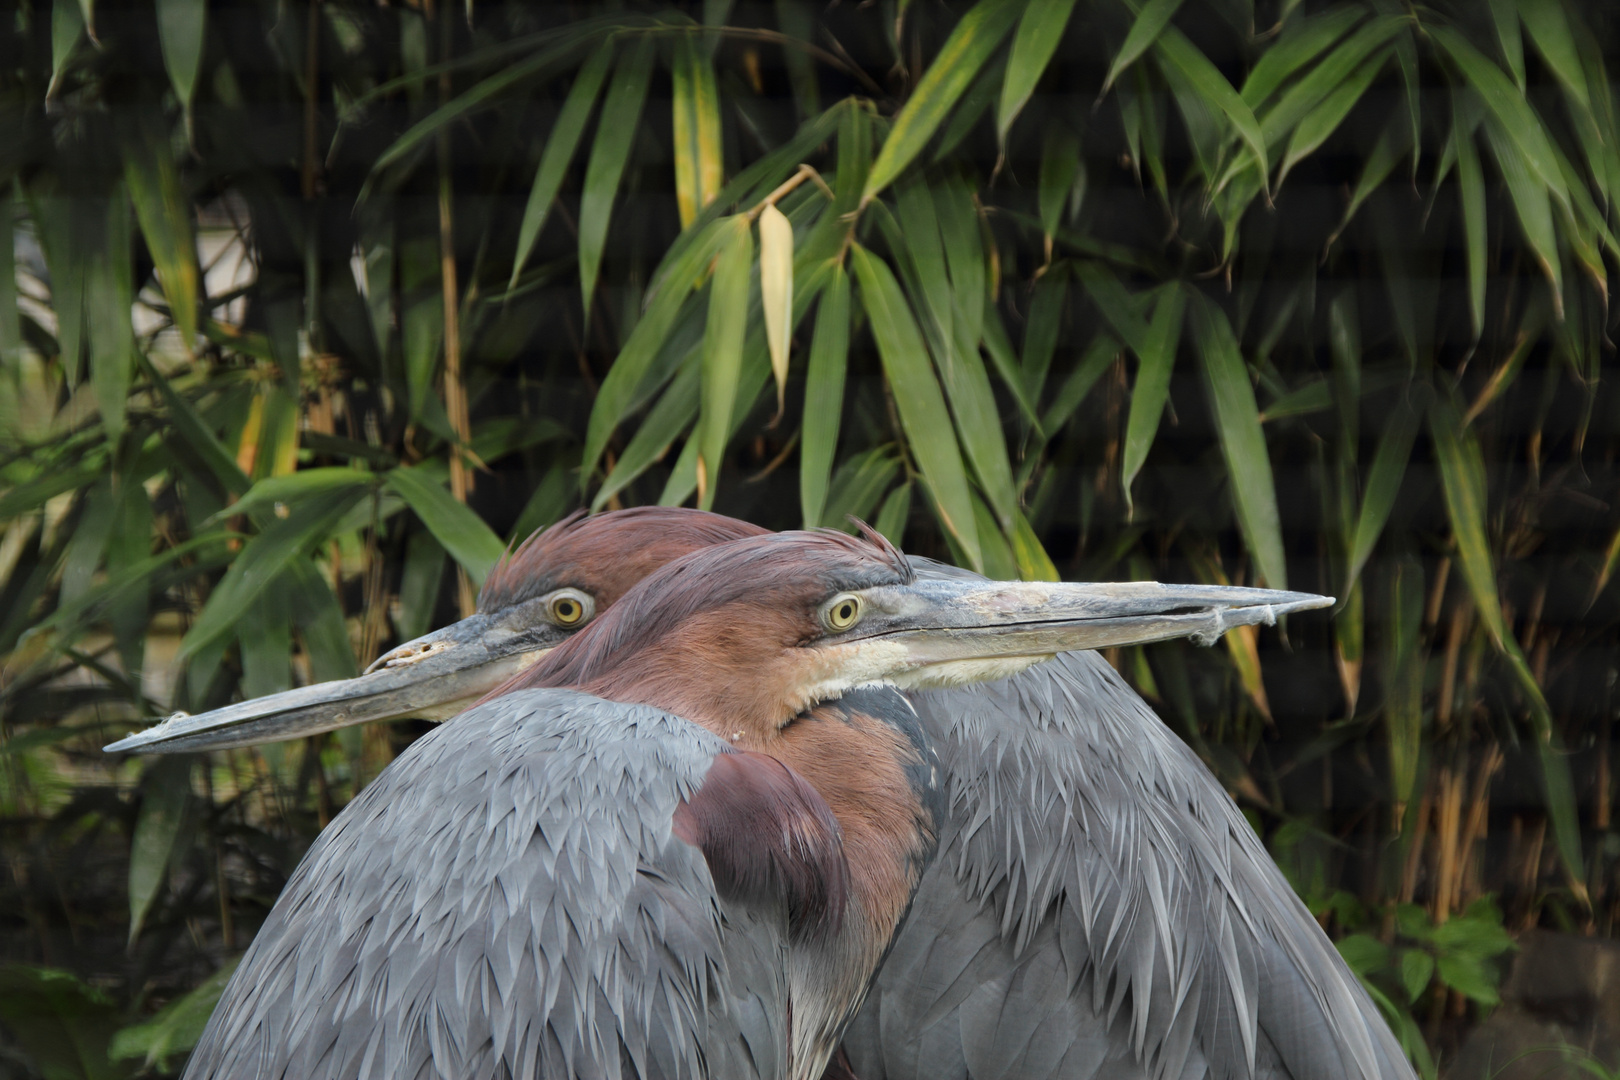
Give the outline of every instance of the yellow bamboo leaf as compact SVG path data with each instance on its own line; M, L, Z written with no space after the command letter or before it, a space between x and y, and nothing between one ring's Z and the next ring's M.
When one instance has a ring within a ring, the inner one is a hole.
M779 417L783 410L792 326L793 286L793 229L786 216L773 204L765 207L759 219L761 297L770 359L776 382Z
M672 112L677 199L682 229L686 228L717 195L722 185L723 163L717 86L711 61L698 45L683 40L678 46L672 81L674 96Z

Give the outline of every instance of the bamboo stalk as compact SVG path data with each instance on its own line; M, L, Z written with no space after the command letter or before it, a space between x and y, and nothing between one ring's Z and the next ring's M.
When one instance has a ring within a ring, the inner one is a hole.
M1472 608L1466 599L1460 599L1452 608L1435 717L1438 726L1443 727L1450 724L1455 693L1455 684L1458 660Z
M1489 744L1485 754L1477 769L1469 798L1469 808L1460 848L1459 883L1468 888L1466 894L1458 897L1456 906L1460 911L1473 899L1476 891L1471 886L1472 872L1476 864L1476 845L1487 836L1489 808L1489 788L1492 780L1504 763L1504 756L1499 745L1494 741Z
M1429 816L1432 803L1430 785L1425 785L1418 807L1414 824L1414 834L1410 839L1405 860L1398 899L1399 903L1411 903L1416 890L1416 883L1427 833Z
M1438 844L1436 855L1436 879L1432 899L1433 920L1437 924L1445 922L1450 916L1457 883L1459 824L1462 796L1462 786L1457 770L1449 764L1438 769L1436 784L1436 837Z

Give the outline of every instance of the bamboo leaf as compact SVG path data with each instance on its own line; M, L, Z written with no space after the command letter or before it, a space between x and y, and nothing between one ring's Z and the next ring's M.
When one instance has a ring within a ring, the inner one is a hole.
M1103 373L1118 355L1121 347L1118 341L1106 333L1099 333L1093 340L1080 360L1055 396L1051 405L1042 418L1042 427L1049 437L1055 436L1067 422Z
M1148 331L1139 308L1138 300L1125 290L1116 277L1098 262L1088 260L1075 263L1077 275L1086 288L1098 310L1130 347L1140 355L1145 351Z
M885 444L856 455L839 468L834 478L822 527L853 531L849 518L867 519L900 471L900 463L891 444Z
M1262 54L1242 86L1241 97L1252 108L1257 108L1288 79L1301 70L1365 17L1365 11L1357 6L1341 5L1298 21L1286 30L1278 42Z
M782 49L783 61L788 73L800 119L813 116L820 112L819 82L814 63L805 48L788 46ZM805 0L775 0L775 12L780 32L797 42L808 44L815 36L816 20L813 7Z
M323 682L352 678L360 674L342 611L331 587L310 559L294 561L285 578L288 585L292 620L300 635L310 664L312 681Z
M1065 124L1055 124L1049 127L1043 150L1038 197L1041 223L1049 243L1061 224L1065 209L1070 207L1073 193L1078 185L1083 192L1084 179L1079 140Z
M1539 181L1523 155L1521 145L1506 134L1492 116L1487 118L1484 127L1487 142L1491 147L1504 183L1507 188L1525 238L1552 288L1555 312L1561 319L1563 298L1562 268L1548 187ZM1459 170L1463 167L1460 155L1464 152L1459 142Z
M1479 340L1483 332L1485 313L1487 245L1485 191L1483 175L1471 124L1467 125L1460 114L1455 114L1451 141L1456 153L1459 200L1462 208L1472 335L1475 342Z
M912 488L912 483L908 480L892 490L885 499L874 523L874 528L882 535L897 547L903 547L904 535L910 511Z
M413 532L408 539L398 595L398 614L394 619L395 634L399 640L409 641L426 633L431 627L447 554L430 531L422 529Z
M1167 26L1156 40L1155 50L1169 70L1174 71L1206 101L1223 113L1241 140L1249 148L1261 178L1269 173L1267 142L1251 109L1210 60L1173 26Z
M777 413L779 417L785 406L785 390L789 364L789 351L792 333L794 236L792 225L773 203L766 206L759 219L760 247L760 287L767 342L777 389Z
M722 186L722 156L719 94L708 50L689 36L676 41L672 74L673 94L672 111L677 203L682 229L688 227L715 197Z
M1139 358L1137 379L1132 391L1123 457L1121 485L1126 501L1128 519L1134 513L1130 487L1144 462L1158 428L1168 394L1170 377L1180 338L1185 296L1179 287L1173 284L1162 289Z
M664 344L701 274L720 249L734 227L723 220L707 226L696 240L666 260L661 282L596 393L587 427L580 481L584 489L609 438L633 407L637 390Z
M567 98L550 130L520 226L516 250L508 289L515 287L544 225L574 155L611 61L615 46L610 38L601 44L576 74Z
M710 293L707 324L701 354L701 412L696 437L698 444L698 506L706 510L712 506L738 391L749 302L750 272L753 260L753 238L747 215L736 215L727 225L728 236L720 250Z
M1024 580L1061 581L1061 576L1023 512L1017 512L1015 519L1015 529L1012 535L1012 545L1019 576Z
M145 126L126 148L123 173L147 247L151 254L174 324L188 353L194 349L198 332L199 275L190 203L180 182L164 132Z
M1137 13L1119 51L1111 63L1100 92L1099 96L1105 96L1119 75L1155 43L1181 4L1181 0L1147 0Z
M183 109L189 114L204 49L206 25L206 0L156 0L156 12L160 43L166 70Z
M593 513L601 510L612 498L665 456L676 438L692 424L699 412L701 385L700 345L693 348L676 375L643 420L636 427L634 433L590 504Z
M1385 723L1388 730L1390 782L1395 822L1405 818L1404 809L1415 787L1422 749L1422 696L1425 659L1420 630L1423 609L1424 579L1422 566L1409 556L1399 562L1392 580L1391 613L1385 674Z
M1075 4L1075 0L1030 0L1021 18L1011 46L1001 93L997 122L998 142L1003 145L1012 124L1026 104L1060 43Z
M911 451L929 487L940 522L964 551L971 568L979 571L983 564L965 468L940 388L928 364L920 333L891 270L857 243L850 248L854 271L878 350Z
M1331 247L1372 192L1382 185L1406 151L1413 146L1411 130L1392 118L1363 163L1362 169L1348 204L1339 224L1329 238L1326 246Z
M1316 150L1335 131L1358 102L1389 58L1390 50L1386 49L1366 61L1356 72L1323 98L1322 102L1304 116L1293 131L1277 180L1279 187L1293 166Z
M1193 305L1195 335L1200 349L1206 383L1239 524L1247 546L1255 562L1258 577L1268 588L1287 589L1286 565L1272 471L1247 370L1225 314L1195 293Z
M53 0L51 25L52 71L46 95L47 100L54 99L77 45L84 35L85 25L82 11L78 0Z
M1403 402L1388 415L1367 477L1366 488L1352 539L1344 589L1346 595L1354 587L1382 532L1392 510L1401 485L1418 428L1419 416L1410 406Z
M1429 424L1461 567L1483 624L1513 671L1528 702L1541 761L1549 814L1553 821L1555 837L1573 889L1584 898L1584 875L1579 824L1568 766L1555 737L1550 709L1525 657L1503 617L1488 538L1485 469L1475 437L1462 426L1458 412L1449 400L1437 398L1429 409Z
M85 309L90 349L92 382L96 399L109 434L115 438L123 430L126 404L137 350L130 319L134 296L129 206L121 182L102 206L105 216L100 250L90 259L85 280Z
M1517 87L1522 92L1526 85L1520 18L1515 0L1486 0L1490 11L1503 57Z
M1575 38L1563 5L1557 0L1518 0L1518 14L1536 47L1546 62L1547 68L1582 111L1591 112L1592 103L1575 43Z
M995 307L986 307L982 332L982 344L1002 382L1014 399L1025 419L1043 441L1045 437L1036 403L1036 396L1031 394L1025 382L1024 372L1008 338Z
M595 290L615 198L639 125L642 108L651 79L656 40L647 35L622 54L605 99L582 189L579 225L579 255L582 302L588 315Z
M505 545L474 511L458 501L446 490L442 476L428 465L392 469L385 477L386 486L406 502L443 547L467 573L476 587L481 587L489 571L505 551Z
M1264 113L1259 124L1266 146L1275 146L1306 117L1357 73L1369 57L1408 25L1408 21L1398 15L1377 16L1365 24L1323 59L1313 65L1303 77L1279 97L1275 104Z
M958 23L896 117L871 169L859 204L864 207L898 177L922 149L1006 35L1024 6L1021 0L979 0Z
M804 413L802 427L800 493L803 527L812 529L825 519L824 510L840 426L846 374L850 321L850 281L841 263L833 268L833 275L818 308L806 376Z
M227 960L221 968L179 999L166 1006L148 1020L117 1030L108 1045L107 1057L113 1060L143 1058L146 1068L169 1073L168 1057L191 1050L197 1044L229 981L241 961L237 958Z
M138 937L146 917L168 878L168 871L191 791L191 758L184 756L161 758L148 769L142 787L142 801L131 843L129 870L130 926L129 941L133 943Z

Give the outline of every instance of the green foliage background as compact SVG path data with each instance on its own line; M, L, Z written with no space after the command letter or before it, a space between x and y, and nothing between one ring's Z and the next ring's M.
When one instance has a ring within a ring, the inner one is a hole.
M594 6L508 2L375 5L356 0L5 0L0 5L0 212L16 241L0 248L0 894L0 1059L23 1075L111 1077L177 1067L227 972L311 837L414 733L409 724L196 759L106 760L98 746L147 718L354 673L387 648L463 613L502 547L576 508L688 502L782 528L866 518L906 548L1005 576L1257 582L1336 594L1334 615L1229 637L1218 651L1159 645L1110 657L1231 789L1429 1071L1494 994L1505 929L1541 924L1610 934L1619 902L1610 740L1617 670L1620 403L1609 379L1620 157L1613 86L1620 25L1604 5L1518 0L1418 4L1381 0L1015 0Z

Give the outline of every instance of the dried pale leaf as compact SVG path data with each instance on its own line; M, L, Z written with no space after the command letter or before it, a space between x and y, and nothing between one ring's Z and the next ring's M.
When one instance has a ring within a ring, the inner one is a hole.
M777 389L777 415L781 415L784 405L792 329L794 237L792 225L774 204L766 206L759 219L761 297L768 349Z

